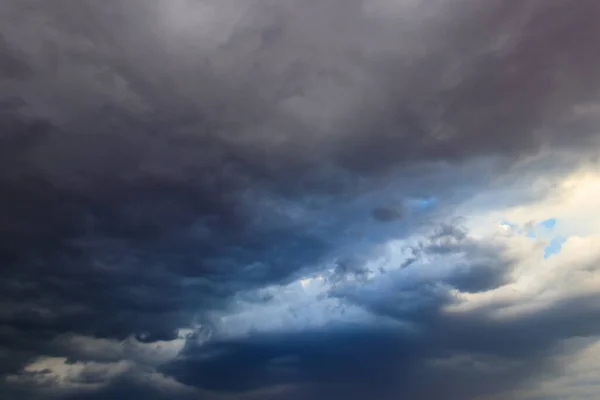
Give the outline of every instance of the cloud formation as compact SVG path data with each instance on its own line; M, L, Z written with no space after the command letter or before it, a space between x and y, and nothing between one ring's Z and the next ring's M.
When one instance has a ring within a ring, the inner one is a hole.
M552 394L561 361L568 360L576 380L598 334L597 209L598 98L600 57L594 38L600 34L597 1L533 0L510 5L503 1L317 0L190 0L72 1L7 0L0 3L0 339L0 398L106 399L119 397L236 399L367 398L534 399ZM543 252L552 244L561 249L546 259ZM557 222L544 230L538 225L552 218ZM592 389L577 388L578 400Z

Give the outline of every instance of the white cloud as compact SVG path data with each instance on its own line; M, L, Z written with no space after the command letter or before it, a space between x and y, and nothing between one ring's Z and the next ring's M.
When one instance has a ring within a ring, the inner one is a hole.
M8 384L17 385L35 391L47 391L49 396L59 396L71 393L78 393L98 390L109 385L117 378L133 370L135 366L133 362L124 360L116 362L96 362L92 361L71 363L64 357L41 357L28 364L20 374L8 375L5 379Z

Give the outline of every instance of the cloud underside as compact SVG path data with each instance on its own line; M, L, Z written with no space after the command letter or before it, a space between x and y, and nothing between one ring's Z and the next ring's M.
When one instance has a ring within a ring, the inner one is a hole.
M600 33L599 2L550 0L521 2L451 0L432 2L378 0L272 1L24 1L10 0L0 3L0 344L0 393L21 398L105 399L118 397L235 399L368 398L533 399L558 390L553 379L568 365L579 400L595 386L577 381L592 364L593 338L599 334L598 222L593 199L598 192L597 135L600 54L594 40ZM544 259L544 248L557 245Z

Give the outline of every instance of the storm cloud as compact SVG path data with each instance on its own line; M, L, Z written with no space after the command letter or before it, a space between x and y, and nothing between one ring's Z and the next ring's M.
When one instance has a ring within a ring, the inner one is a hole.
M76 1L0 0L0 375L0 398L100 399L133 396L153 398L263 399L332 398L481 399L536 398L536 384L559 374L562 357L573 357L586 347L575 338L590 340L600 334L594 223L580 227L589 216L570 213L563 236L524 234L504 220L493 234L480 226L485 215L534 218L534 205L557 214L563 209L543 202L564 198L564 208L594 196L594 181L574 174L597 166L598 124L600 5L596 1L530 0L512 4L497 0L394 1L390 0L184 0ZM543 260L545 241L565 242L559 255Z

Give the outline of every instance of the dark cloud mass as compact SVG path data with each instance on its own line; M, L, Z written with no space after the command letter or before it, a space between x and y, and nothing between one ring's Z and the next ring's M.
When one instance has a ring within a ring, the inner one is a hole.
M114 398L225 399L515 399L520 388L555 368L554 358L563 339L600 334L598 310L585 295L557 303L531 317L494 318L493 307L454 313L447 310L458 303L455 291L476 295L509 283L517 258L499 243L486 243L444 216L450 208L509 173L513 164L538 153L574 154L577 159L591 156L598 143L596 103L600 86L600 3L594 0L522 0L365 1L359 0L181 0L79 1L0 0L0 375L0 399L110 399ZM286 326L264 332L255 327L242 336L228 335L217 316L234 314L241 303L270 307L280 300L264 288L287 287L302 277L321 272L332 287L319 301L336 303L333 313L369 315L359 322L335 322L299 330ZM433 234L404 249L406 255L392 271L369 272L368 257L389 238L405 238L438 225ZM406 274L430 264L446 272L416 279Z

